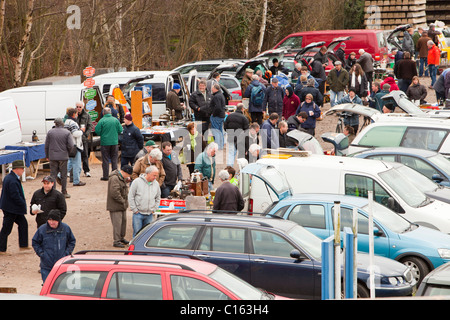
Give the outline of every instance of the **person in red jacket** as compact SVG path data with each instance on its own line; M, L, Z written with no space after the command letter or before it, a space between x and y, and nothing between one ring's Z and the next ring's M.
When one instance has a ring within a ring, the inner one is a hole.
M389 92L396 90L399 90L399 88L395 81L394 76L393 74L389 74L386 78L380 85L381 89L382 88L384 84L389 84L390 86Z
M439 49L431 39L427 43L428 51L428 63L429 71L431 79L431 86L428 88L432 88L432 87L436 81L437 71L440 61L440 51Z
M285 120L286 120L291 116L295 114L297 109L300 104L300 99L294 92L292 87L287 85L286 90L286 94L283 99L283 104L282 115Z

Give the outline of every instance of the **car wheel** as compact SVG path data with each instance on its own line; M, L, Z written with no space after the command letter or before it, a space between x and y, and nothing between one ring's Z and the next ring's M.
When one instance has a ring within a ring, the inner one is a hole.
M370 293L367 287L360 283L358 283L357 286L357 298L368 298L370 297Z
M419 284L422 280L430 271L430 269L424 260L420 258L411 256L409 256L400 260L400 262L409 267L410 267L413 274L413 276L417 282Z

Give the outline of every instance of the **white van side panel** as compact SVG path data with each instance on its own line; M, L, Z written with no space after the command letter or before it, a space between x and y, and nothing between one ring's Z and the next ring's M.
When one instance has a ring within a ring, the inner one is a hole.
M12 145L18 143L22 141L22 133L19 119L18 115L14 101L10 98L0 98L0 115L1 113L0 122L0 149L4 149L6 145Z
M46 92L42 91L25 92L17 92L11 91L7 93L14 101L17 107L22 125L22 129L23 141L31 142L32 133L35 129L40 139L45 139L46 129L44 121L36 121L36 119L40 119L44 120L45 114Z

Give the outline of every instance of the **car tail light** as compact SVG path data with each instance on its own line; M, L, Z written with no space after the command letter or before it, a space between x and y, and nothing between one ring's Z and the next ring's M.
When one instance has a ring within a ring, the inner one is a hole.
M134 244L132 244L128 247L128 251L134 251L135 247Z
M252 214L253 210L253 199L250 198L249 201L248 212L251 212Z
M233 91L232 94L236 94L240 96L242 96L242 94L241 90L235 90L237 91Z

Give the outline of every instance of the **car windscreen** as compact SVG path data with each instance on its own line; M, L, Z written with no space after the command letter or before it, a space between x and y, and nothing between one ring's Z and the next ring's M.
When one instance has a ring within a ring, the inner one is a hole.
M295 226L290 229L287 233L297 244L301 248L315 259L321 261L321 252L322 240L309 231L304 228L300 226Z
M268 295L244 281L238 277L218 267L208 276L215 280L227 288L243 300L254 300L269 299L274 296Z
M392 168L383 172L379 173L380 178L389 186L395 191L397 195L411 207L419 207L425 204L427 200L426 195L421 191L412 183L405 177L396 170Z
M428 158L428 160L445 173L448 174L450 174L450 162L447 158L440 154L435 154L437 155Z
M411 227L411 223L396 213L384 206L376 202L373 202L372 211L374 219L376 219L381 225L385 226L394 232L399 233L403 233L413 229ZM369 212L369 205L363 207L363 211Z
M403 175L408 179L420 190L425 193L428 192L432 192L439 188L438 185L424 175L413 169L407 166L400 166L395 169Z

